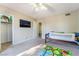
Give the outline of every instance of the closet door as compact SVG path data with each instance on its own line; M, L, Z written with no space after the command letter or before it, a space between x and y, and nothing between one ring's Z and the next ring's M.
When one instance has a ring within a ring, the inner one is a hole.
M7 31L8 27L7 28L7 23L1 23L1 43L4 43L8 41L8 35Z
M0 53L1 51L1 21L0 23Z
M1 43L10 42L12 41L12 24L4 23L2 23L1 26Z
M12 40L12 24L7 24L7 30L8 38L8 42L11 42Z

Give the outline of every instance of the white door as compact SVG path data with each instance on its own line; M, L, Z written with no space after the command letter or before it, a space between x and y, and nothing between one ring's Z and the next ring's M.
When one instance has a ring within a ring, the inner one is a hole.
M7 24L7 28L8 40L6 41L11 42L12 40L12 24Z
M12 24L5 23L1 23L1 43L9 42L12 41Z
M1 50L1 21L0 23L0 52Z
M7 31L8 29L8 25L5 23L1 23L1 43L4 43L8 41L8 35Z

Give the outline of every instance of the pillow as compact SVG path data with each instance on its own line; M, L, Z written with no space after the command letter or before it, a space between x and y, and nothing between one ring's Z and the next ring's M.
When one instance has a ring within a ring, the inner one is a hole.
M75 35L75 37L79 37L79 33L76 32Z

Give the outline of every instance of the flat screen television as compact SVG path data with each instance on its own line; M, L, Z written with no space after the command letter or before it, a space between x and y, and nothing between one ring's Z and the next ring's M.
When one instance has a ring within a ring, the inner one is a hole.
M20 27L26 27L30 28L31 26L31 22L26 20L20 19Z

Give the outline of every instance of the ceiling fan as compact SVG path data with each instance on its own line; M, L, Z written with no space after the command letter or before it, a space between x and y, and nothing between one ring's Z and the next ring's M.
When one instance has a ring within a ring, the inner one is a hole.
M33 3L32 5L36 11L43 10L47 10L47 7L42 3Z
M31 4L35 10L35 11L44 10L55 11L51 4L47 3L35 3Z

